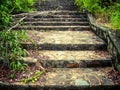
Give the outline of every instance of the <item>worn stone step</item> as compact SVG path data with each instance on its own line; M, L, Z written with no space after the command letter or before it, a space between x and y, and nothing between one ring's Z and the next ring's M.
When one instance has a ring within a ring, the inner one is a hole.
M95 67L108 67L108 66L110 67L111 66L111 62L112 56L106 51L100 51L96 50L92 51L65 51L67 50L63 51L58 51L50 50L52 51L44 50L38 51L28 50L29 53L30 51L30 55L29 57L25 57L21 59L25 61L23 62L33 63L33 64L38 60L44 68L45 67L60 68L86 68L90 67L88 68Z
M63 68L54 68L52 69L39 79L40 80L34 83L24 84L23 84L19 82L9 83L0 82L0 86L2 90L9 90L7 89L12 90L119 90L120 88L120 86L118 84L114 84L114 83L110 78L109 80L108 74L110 70L111 72L112 68L108 67L106 68L75 68L71 69L67 68L61 69Z
M52 22L51 20L51 22L47 21L36 21L32 22L24 22L23 25L30 25L41 26L39 25L46 26L54 25L59 26L57 25L61 26L62 25L63 26L68 25L72 26L70 25L82 25L86 26L89 25L89 22L68 22L70 21L66 22L60 21L59 22L55 21Z
M59 69L54 68L56 69L53 69L49 72L45 75L47 76L42 77L41 80L44 79L44 81L38 82L36 83L38 84L46 86L49 86L49 90L52 85L52 88L56 87L56 90L59 90L57 89L61 88L61 90L65 89L68 90L91 90L89 89L94 90L106 90L105 88L111 89L109 88L115 86L116 86L112 80L108 78L107 73L111 70L113 69L111 68L89 68L83 69L85 68L77 69L73 69L75 68L71 69L65 68L66 69L57 68Z
M46 80L39 82L39 85L54 86L58 86L62 88L65 88L66 87L71 89L72 90L72 86L75 90L75 88L83 88L82 90L84 90L84 86L85 87L92 87L97 86L102 88L103 87L104 89L104 86L113 86L114 84L112 80L108 78L107 73L108 72L113 69L111 68L107 67L109 68L82 68L78 69L72 68L74 69L64 68L65 69L60 68L56 68L49 70L51 71L47 73L46 76L42 77L41 80L44 78ZM97 88L96 90L98 90Z
M87 18L27 18L23 20L26 21L32 21L30 22L37 21L63 21L65 22L72 21L76 22L80 21L84 22L88 21Z
M55 15L82 15L87 16L87 14L83 12L74 11L68 10L59 10L55 11L50 11L48 12L47 10L48 14Z
M56 10L58 11L52 10L54 11L37 11L29 13L24 13L16 14L12 15L12 17L17 18L21 18L25 16L31 17L30 16L44 15L76 15L85 16L86 18L87 14L85 13L80 12L76 11L64 10L58 10L60 11Z
M105 43L98 37L92 32L90 31L56 31L58 30L54 31L38 31L32 30L34 31L28 30L26 30L27 35L28 39L26 42L23 42L23 46L27 49L33 49L34 51L35 47L34 48L35 44L36 44L39 50L90 50L101 49L105 49L106 47Z
M46 15L37 15L32 18L81 18L86 19L87 17L87 15L55 15L50 14Z
M29 26L24 26L26 25L22 26L19 26L13 29L22 30L20 29L25 30L90 30L90 26L31 26L33 25Z

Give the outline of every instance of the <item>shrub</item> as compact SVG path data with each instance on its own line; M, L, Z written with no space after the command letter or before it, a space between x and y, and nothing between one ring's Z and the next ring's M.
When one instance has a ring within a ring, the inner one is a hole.
M3 61L3 65L6 65L10 67L14 70L23 70L25 65L23 65L23 64L19 62L19 59L23 56L25 56L26 52L22 47L20 42L21 40L25 40L26 39L25 32L23 31L11 31L13 30L7 31L8 25L9 27L12 20L11 15L12 14L14 13L29 12L33 10L33 5L36 0L0 0L0 59L1 57Z
M27 12L29 12L34 10L33 6L35 2L35 0L16 0L16 2L14 2L14 8L12 12L13 13Z
M28 12L32 11L33 9L34 11L33 4L34 4L36 0L0 0L0 29L4 29L10 25L10 22L12 19L10 15L13 13Z
M26 55L26 51L21 47L21 45L20 41L22 40L26 40L26 38L25 31L9 31L3 30L5 31L1 31L0 34L0 52L1 50L0 55L1 58L2 56L3 64L4 65L8 66L15 70L20 69L23 67L20 68L21 65L20 64L19 60L21 57ZM19 64L19 66L18 68L16 64Z
M119 26L120 22L120 3L119 5L120 1L120 0L75 0L75 4L78 6L79 10L81 10L85 8L87 11L92 13L96 15L98 16L96 17L103 16L99 18L103 18L108 22L109 21L113 27L119 30L120 30L120 24Z
M79 10L80 10L84 9L83 0L75 0L75 4L78 6Z
M110 10L111 10L111 16L110 20L112 25L117 29L120 30L120 4L115 4L117 5L112 6Z
M99 4L99 0L76 0L75 3L79 8L80 10L84 8L88 10L89 12L94 13L101 12L102 10L100 5Z
M12 4L12 0L0 0L0 29L2 29L8 26L9 26L11 20L10 13Z

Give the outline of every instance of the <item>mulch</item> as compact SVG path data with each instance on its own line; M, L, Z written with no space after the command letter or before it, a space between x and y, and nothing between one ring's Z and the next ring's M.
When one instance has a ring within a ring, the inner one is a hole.
M117 71L113 69L114 70L109 71L107 74L108 78L112 80L114 83L114 84L119 85L120 85L120 72Z
M21 82L22 80L27 78L31 76L34 76L36 72L41 71L43 70L39 67L33 66L34 65L29 65L29 66L24 69L26 70L21 71L17 71L13 70L8 67L2 66L0 66L0 81L5 82L13 83L14 82ZM13 75L13 78L10 76Z

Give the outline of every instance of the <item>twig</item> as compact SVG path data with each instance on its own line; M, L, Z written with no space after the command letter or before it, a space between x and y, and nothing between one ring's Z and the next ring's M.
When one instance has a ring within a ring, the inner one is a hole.
M14 26L9 29L8 28L8 32L12 30L14 28L18 26L20 22L24 20L27 16L26 16L22 18L14 25Z

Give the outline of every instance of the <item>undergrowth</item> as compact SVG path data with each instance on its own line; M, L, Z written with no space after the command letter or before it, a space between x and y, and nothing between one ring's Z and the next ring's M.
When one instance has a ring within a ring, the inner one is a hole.
M17 31L10 30L9 32L8 28L9 28L11 24L11 20L12 22L13 20L11 16L11 14L14 14L24 12L29 12L34 10L33 6L36 0L0 0L0 59L1 59L3 63L3 67L4 65L14 70L24 70L24 67L28 66L25 64L20 63L19 59L24 56L26 55L26 50L22 48L22 46L20 42L23 40L24 41L26 40L26 36L25 31L21 30Z
M119 26L120 22L120 1L118 0L75 0L75 4L78 6L79 10L84 10L84 9L93 14L99 19L100 18L103 24L104 23L110 23L110 26L111 24L113 28L117 30L120 30L120 24Z
M26 66L25 64L21 64L19 61L20 58L24 56L26 56L26 50L22 48L20 41L25 41L27 39L25 33L26 32L22 30L18 31L11 31L3 30L5 31L1 31L0 34L0 52L1 50L0 55L1 58L2 56L3 65L7 66L13 69L14 70L24 70L24 66Z
M0 0L0 29L4 29L9 26L10 26L10 23L12 20L11 14L15 13L28 12L33 11L34 10L33 6L36 0Z

